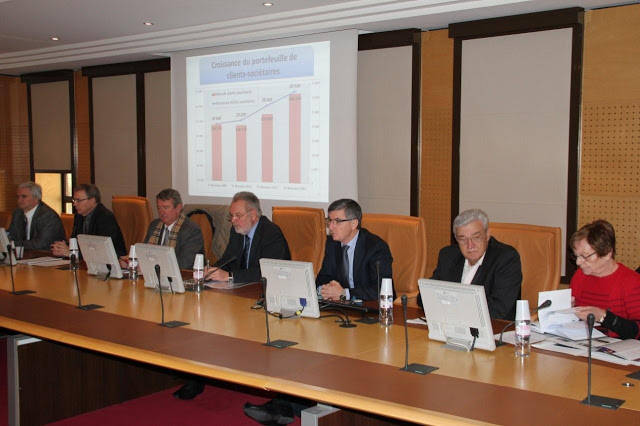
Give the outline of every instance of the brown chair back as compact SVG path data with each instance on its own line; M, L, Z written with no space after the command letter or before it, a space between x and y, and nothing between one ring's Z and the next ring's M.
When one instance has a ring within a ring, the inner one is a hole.
M74 219L74 215L72 214L62 213L61 215L61 219L65 233L67 241L71 238L71 236L73 229Z
M11 212L0 212L0 227L5 228L5 230L9 228L11 223L12 217L12 216Z
M147 198L135 196L112 196L112 209L117 222L122 232L127 251L128 253L130 245L144 241L149 225L153 219L153 215L151 210L151 206Z
M313 262L315 274L319 273L324 255L326 239L325 215L323 209L300 207L274 207L272 209L272 221L280 227L289 246L292 258L292 260Z
M425 277L427 261L426 257L427 249L426 233L424 219L417 217L386 214L363 214L362 227L379 236L388 243L393 259L392 269L393 273L393 285L398 297L397 304L401 295L405 294L409 299L409 304L415 307L418 293L418 279Z
M561 229L557 227L507 223L489 223L490 234L501 242L513 246L518 252L521 259L523 279L522 286L522 300L528 300L531 309L538 307L538 292L543 291L557 290L559 285L561 270Z
M187 213L187 217L199 226L203 236L204 242L205 258L209 260L211 264L215 263L217 259L212 250L213 241L215 230L213 223L213 219L209 213L205 210L197 209Z

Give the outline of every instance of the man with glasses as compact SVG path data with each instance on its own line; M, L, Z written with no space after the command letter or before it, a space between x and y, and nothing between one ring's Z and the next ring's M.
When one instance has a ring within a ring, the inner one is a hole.
M212 268L205 272L206 279L225 281L233 277L234 282L255 282L260 281L261 277L259 258L266 258L290 260L291 256L287 242L280 228L266 217L262 215L259 199L252 192L238 192L234 196L230 205L227 220L231 222L232 226L227 247L223 255ZM228 263L220 269L216 267Z
M326 222L330 235L327 239L322 267L316 279L316 284L323 299L332 300L349 300L353 299L368 300L378 300L378 268L380 278L392 278L392 257L389 247L386 242L376 235L361 227L362 211L358 203L350 199L340 199L332 203L329 207Z
M120 229L113 213L109 210L100 202L101 198L99 189L95 185L89 184L82 184L75 187L73 191L73 205L76 212L71 237L75 238L80 234L84 234L111 237L117 256L122 256L126 255L126 250L124 240ZM69 256L69 247L65 241L57 241L51 246L52 251L55 256Z
M264 258L290 260L291 256L287 242L280 228L266 217L262 215L259 199L252 192L238 192L233 197L227 218L232 224L228 245L223 255L213 267L205 269L205 280L227 281L232 277L235 282L259 282L261 278L259 259ZM187 383L173 393L174 397L184 400L191 400L204 391L204 382L197 378L191 378Z
M515 315L516 301L520 298L521 292L522 275L520 257L517 251L511 246L501 243L490 235L489 219L486 213L479 209L470 209L459 214L455 219L453 225L453 231L457 244L445 247L440 251L437 266L431 279L468 284L475 284L484 286L491 318L504 319L513 319ZM423 302L419 296L418 302L421 307Z
M11 224L8 230L10 238L15 242L16 246L21 246L28 250L48 250L53 242L65 239L65 232L60 217L55 211L42 201L42 189L40 185L34 182L26 182L19 185L17 189L17 200L18 208L13 211Z

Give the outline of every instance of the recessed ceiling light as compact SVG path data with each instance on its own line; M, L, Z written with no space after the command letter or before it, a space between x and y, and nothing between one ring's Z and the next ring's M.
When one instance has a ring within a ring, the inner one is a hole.
M268 6L272 6L275 4L271 2L266 2L262 4L264 5L262 6L270 7Z
M60 40L59 37L51 37L51 40L55 41L59 41Z
M144 22L143 24L146 26L152 26L155 24L151 22Z

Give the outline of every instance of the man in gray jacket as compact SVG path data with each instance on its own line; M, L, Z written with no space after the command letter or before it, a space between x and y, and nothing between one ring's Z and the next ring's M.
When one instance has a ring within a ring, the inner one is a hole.
M10 237L19 248L21 246L29 250L49 250L52 243L56 241L65 240L66 238L62 222L59 215L55 211L42 201L42 189L40 185L34 182L24 182L17 187L17 198L18 208L13 211L11 224L8 230Z

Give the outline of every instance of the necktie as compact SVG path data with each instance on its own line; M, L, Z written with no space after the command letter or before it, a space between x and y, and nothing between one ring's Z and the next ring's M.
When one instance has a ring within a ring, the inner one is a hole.
M30 239L29 232L29 227L28 220L26 215L24 215L25 230L24 228L25 241Z
M349 280L349 260L348 253L349 245L342 245L342 274L341 283L345 289L350 287Z
M89 234L89 220L86 216L84 219L83 226L83 234Z
M163 224L160 236L158 240L158 245L163 246L164 244L165 237L166 231L166 226Z
M250 246L250 239L247 234L244 237L244 241L243 252L241 257L240 266L241 264L241 269L248 269L249 250Z

